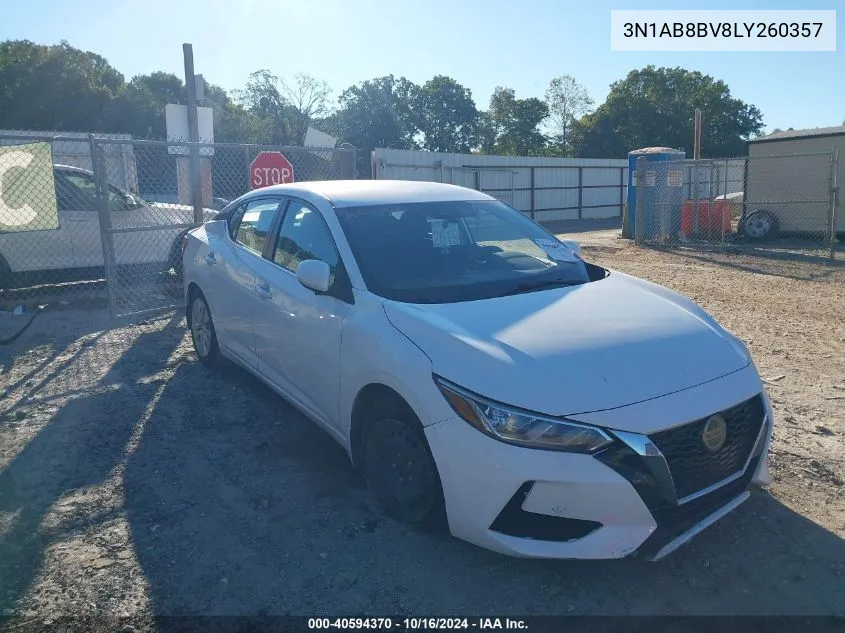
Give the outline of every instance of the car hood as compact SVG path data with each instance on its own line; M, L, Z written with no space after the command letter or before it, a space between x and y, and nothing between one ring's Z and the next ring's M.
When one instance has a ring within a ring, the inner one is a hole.
M184 223L189 223L193 221L193 206L173 203L145 202L149 207L164 215L165 218L175 220L184 221ZM203 222L212 221L220 212L209 208L203 208Z
M744 346L693 302L662 287L615 271L604 279L586 284L484 300L447 304L411 304L386 301L384 307L388 320L431 358L434 373L465 388L499 402L554 416L573 415L625 406L699 385L736 371L751 363Z

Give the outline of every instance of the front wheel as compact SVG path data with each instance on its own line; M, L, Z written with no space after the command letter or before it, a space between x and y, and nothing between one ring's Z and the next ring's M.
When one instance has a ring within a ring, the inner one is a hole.
M438 472L421 427L416 419L408 420L413 414L388 402L375 407L371 413L364 444L364 472L369 487L379 505L387 515L405 523L418 524L431 520L442 514L443 495Z
M195 352L200 362L207 366L212 366L218 364L221 358L215 330L209 307L202 293L197 290L192 295L190 309L190 329Z

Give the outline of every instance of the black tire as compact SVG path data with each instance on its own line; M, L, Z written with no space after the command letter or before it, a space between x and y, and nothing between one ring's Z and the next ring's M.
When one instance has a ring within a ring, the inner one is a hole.
M375 405L367 414L367 422L362 440L363 458L363 471L369 487L377 503L385 514L405 523L421 525L440 526L446 516L442 488L436 465L419 421L409 409L397 402L386 400Z
M195 352L199 361L206 366L211 367L219 365L222 359L219 349L218 343L211 313L206 300L201 291L193 290L188 311L188 323Z
M750 240L755 241L771 240L775 238L779 232L779 222L776 216L769 211L765 210L754 210L739 221L738 232Z
M4 291L12 288L13 284L12 274L11 269L5 259L0 254L0 291Z
M172 244L165 272L173 270L177 278L181 279L183 274L183 263L181 242L184 236L188 233L189 229L180 233L176 238Z

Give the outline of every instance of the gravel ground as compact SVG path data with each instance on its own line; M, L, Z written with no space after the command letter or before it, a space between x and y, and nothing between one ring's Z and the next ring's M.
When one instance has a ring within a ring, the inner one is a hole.
M658 282L691 296L748 343L773 398L778 421L770 460L775 484L663 562L528 561L504 558L439 533L410 529L378 515L340 447L256 380L235 368L209 372L195 361L181 316L111 329L103 310L47 309L17 341L0 349L0 615L19 615L23 622L41 623L65 614L129 616L142 629L153 614L575 614L845 614L845 318L845 269L802 260L636 249L607 231L579 235L587 259Z

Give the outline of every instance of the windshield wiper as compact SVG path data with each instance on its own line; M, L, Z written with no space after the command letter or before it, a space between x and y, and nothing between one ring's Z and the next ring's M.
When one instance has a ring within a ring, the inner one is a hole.
M547 280L521 284L509 292L505 293L500 296L506 296L525 293L548 288L573 286L583 284L583 281Z

